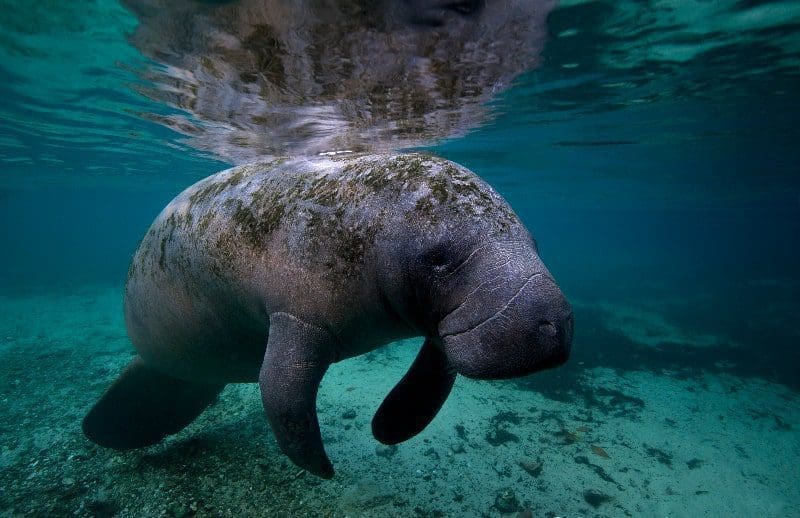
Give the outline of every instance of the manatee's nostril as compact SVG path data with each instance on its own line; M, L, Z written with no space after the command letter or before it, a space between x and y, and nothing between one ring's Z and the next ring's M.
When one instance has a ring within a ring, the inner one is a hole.
M546 336L551 337L557 335L557 328L553 323L545 321L541 321L539 325L538 330L540 334Z

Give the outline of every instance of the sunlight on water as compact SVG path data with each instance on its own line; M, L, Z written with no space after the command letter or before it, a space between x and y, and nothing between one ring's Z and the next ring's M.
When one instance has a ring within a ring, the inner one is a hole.
M97 183L116 182L129 175L150 177L148 181L158 182L158 176L166 173L162 163L182 163L172 173L191 178L193 170L209 171L187 155L200 155L183 146L176 148L184 153L177 153L163 144L177 141L175 134L143 121L141 114L153 112L168 113L166 107L153 104L135 93L132 87L141 82L135 71L147 66L147 60L127 42L127 36L137 25L136 19L115 0L83 3L61 2L39 2L29 5L13 1L3 1L0 5L0 66L4 79L0 87L0 115L4 127L0 145L0 162L14 166L4 168L1 183L13 186L73 180L77 177Z
M318 12L295 6L294 27L275 27L265 34L269 11L243 3L128 2L142 21L116 2L91 2L86 9L55 2L28 9L8 0L0 20L4 76L2 114L6 129L0 137L0 159L35 183L90 175L97 184L121 175L136 183L184 183L223 167L201 159L215 157L230 164L268 153L377 149L425 144L473 130L474 136L447 141L438 151L478 170L502 189L520 182L536 192L558 175L571 194L593 205L650 203L699 207L762 204L776 198L786 205L797 205L800 194L791 185L798 157L798 130L794 120L800 49L798 6L792 2L745 5L738 2L563 2L554 13L549 3L531 4L526 11L500 17L497 5L476 23L468 14L448 13L447 37L437 39L438 58L421 58L430 39L432 20L410 20L405 12L385 11L377 24L374 13ZM273 61L262 50L266 38L286 49ZM537 201L550 205L570 202L564 189ZM698 179L691 171L697 160L708 161L709 173ZM369 33L370 45L356 46L358 29ZM506 50L517 38L526 42L524 52ZM2 182L12 185L21 176L5 174ZM314 26L334 26L338 32L313 30ZM193 30L210 37L186 39ZM366 65L379 54L382 67ZM593 157L591 170L586 172L584 157ZM701 193L717 190L711 203ZM526 19L524 32L513 26ZM496 65L475 67L482 59Z
M164 65L146 74L157 85L143 91L148 97L188 111L199 123L177 118L161 118L165 124L191 136L192 143L238 164L265 155L305 155L339 150L378 151L413 146L462 133L487 118L481 105L508 86L517 74L536 67L545 37L545 20L554 2L455 2L451 8L424 7L424 2L378 2L373 5L350 2L331 4L268 2L253 0L217 3L202 9L190 2L162 2L129 0L127 4L141 19L132 41L144 54Z

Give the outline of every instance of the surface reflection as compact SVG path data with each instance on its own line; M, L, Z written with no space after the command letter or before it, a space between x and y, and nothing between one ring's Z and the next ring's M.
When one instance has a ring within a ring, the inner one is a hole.
M305 155L346 150L373 152L429 144L446 137L458 136L488 118L486 103L522 72L537 67L546 34L545 20L556 1L473 0L453 1L404 0L361 1L211 0L124 0L141 22L132 38L134 44L157 64L144 73L150 85L137 87L150 98L184 110L188 116L152 114L148 116L190 137L191 144L236 164L267 155Z

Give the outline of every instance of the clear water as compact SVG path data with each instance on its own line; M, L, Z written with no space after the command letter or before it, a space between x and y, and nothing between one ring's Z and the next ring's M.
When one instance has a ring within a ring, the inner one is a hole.
M800 332L800 131L800 5L789 1L564 1L526 33L529 53L496 73L512 83L492 92L474 91L465 111L439 96L436 122L417 132L387 124L401 116L393 112L352 132L339 115L306 109L311 95L285 96L275 118L250 119L243 88L224 91L227 104L186 102L186 92L209 82L175 81L195 47L175 43L187 40L180 9L209 10L227 2L160 1L26 2L2 0L0 8L0 366L0 513L5 516L228 516L257 515L402 516L458 515L609 516L799 516ZM132 355L122 316L121 296L130 257L153 218L180 190L206 176L266 152L315 152L339 146L360 149L419 146L471 168L504 195L535 235L543 258L575 307L576 327L572 358L564 367L518 380L486 383L460 379L440 415L424 433L394 450L381 449L371 436L369 422L378 404L414 358L415 348L401 344L335 366L321 387L319 405L323 434L338 475L330 482L303 475L281 455L266 425L255 385L231 386L196 423L159 446L120 454L91 445L82 435L79 421ZM175 23L156 42L141 37L142 25L167 13ZM205 91L217 94L228 84L217 77Z

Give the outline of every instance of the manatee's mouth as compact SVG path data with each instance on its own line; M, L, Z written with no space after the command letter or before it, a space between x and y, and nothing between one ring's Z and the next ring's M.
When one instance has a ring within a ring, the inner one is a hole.
M521 341L509 347L485 342L480 335L474 332L464 333L446 338L441 344L453 369L460 374L473 379L498 380L515 378L529 375L560 366L568 360L571 350L572 328L572 317L563 325L546 324L553 329L546 329L548 334L546 341Z
M529 275L521 285L504 287L506 302L494 304L477 296L471 298L448 315L440 324L440 335L444 352L457 372L468 377L480 379L503 379L523 376L561 365L569 358L574 327L574 319L571 307L546 270Z
M531 274L509 299L506 303L501 306L488 316L482 319L475 324L467 326L460 330L448 330L449 324L454 320L458 320L458 311L463 312L469 303L473 302L471 297L475 292L471 293L464 301L455 308L446 314L442 321L442 327L440 330L440 338L443 339L471 332L498 319L502 318L504 313L518 298L531 283L535 279L544 275L545 272L540 271Z

